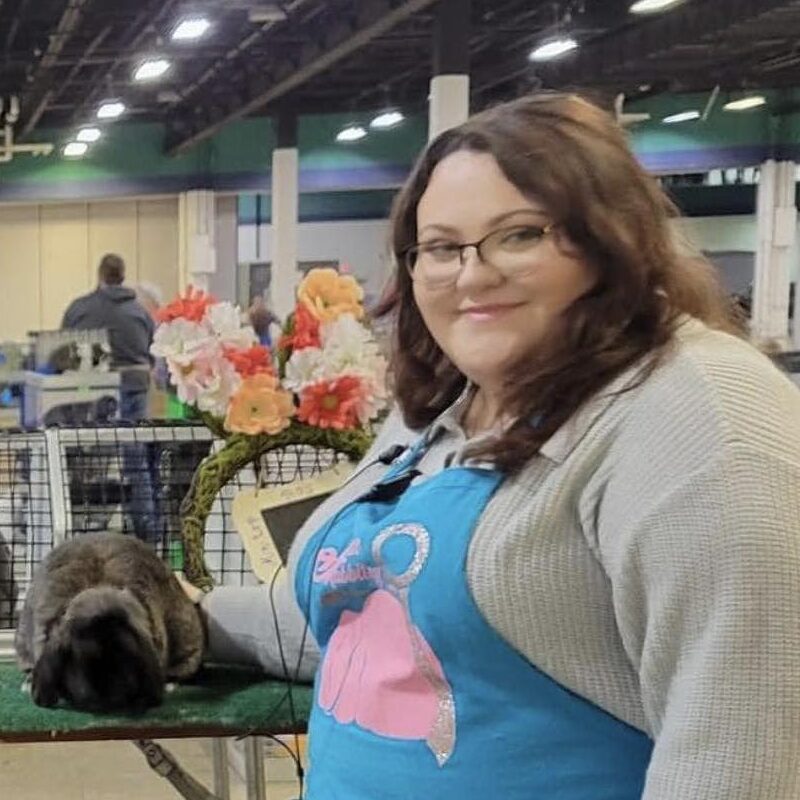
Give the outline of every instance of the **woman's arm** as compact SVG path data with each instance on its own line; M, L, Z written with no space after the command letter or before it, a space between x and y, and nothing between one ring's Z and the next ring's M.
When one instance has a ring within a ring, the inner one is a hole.
M800 795L800 453L790 460L743 445L731 444L714 462L670 485L640 518L613 530L607 517L600 537L615 543L606 550L618 622L625 647L639 674L645 710L656 740L643 800L796 800ZM633 478L626 489L635 495L640 490Z
M387 468L376 461L381 453L394 444L406 444L414 438L414 433L405 427L398 411L393 411L382 427L372 447L356 470L364 470L348 484L319 507L300 530L292 546L287 569L278 576L270 596L270 587L219 587L203 598L201 605L207 621L209 638L207 660L225 663L236 663L262 667L268 674L281 678L298 676L302 680L312 679L318 662L317 648L294 596L294 576L296 565L307 542L329 517L368 489Z

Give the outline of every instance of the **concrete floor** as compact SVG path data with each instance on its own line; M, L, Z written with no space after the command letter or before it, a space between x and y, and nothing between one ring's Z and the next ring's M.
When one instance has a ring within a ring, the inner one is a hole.
M180 800L180 796L170 784L150 769L142 753L129 742L103 742L36 745L18 745L0 744L0 797L4 800ZM189 739L158 742L178 759L183 768L213 792L211 747L209 741ZM268 784L266 800L294 800L298 795L297 781L293 779L293 765L289 758L271 757L268 751L266 770ZM245 800L245 788L241 779L231 770L231 800Z

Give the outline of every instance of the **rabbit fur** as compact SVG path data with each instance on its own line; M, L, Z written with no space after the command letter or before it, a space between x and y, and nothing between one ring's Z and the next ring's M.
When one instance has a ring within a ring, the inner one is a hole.
M27 595L15 639L18 666L29 675L33 702L49 708L63 701L72 707L89 712L141 713L162 702L167 680L189 680L200 668L206 639L198 607L187 598L174 576L148 546L131 536L109 533L80 535L56 547L43 561Z

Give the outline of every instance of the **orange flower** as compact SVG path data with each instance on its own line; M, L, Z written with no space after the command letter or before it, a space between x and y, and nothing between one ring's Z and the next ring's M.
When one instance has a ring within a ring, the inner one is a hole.
M352 376L345 376L336 379L323 381L312 385L303 390L298 414L298 419L315 427L326 429L332 428L339 430L357 428L359 423L357 411L364 392L363 382L359 378Z
M208 308L217 302L214 297L200 290L196 290L190 285L185 295L177 299L157 312L157 320L163 323L172 321L181 318L194 322L202 321Z
M292 332L285 335L280 339L279 346L281 350L299 350L311 347L320 347L321 342L320 335L320 322L305 305L299 303L294 314Z
M245 379L239 389L231 400L225 422L225 428L231 432L253 435L262 434L274 435L289 427L295 409L291 394L281 388L277 379L272 374L260 373Z
M333 321L345 313L351 314L357 319L363 318L364 312L362 305L364 294L362 289L351 275L341 275L334 269L330 268L312 269L301 283L298 292L299 303L305 306L315 318L321 322Z
M244 378L250 377L259 374L267 374L274 375L274 369L269 348L261 345L256 345L248 349L225 348L224 353L226 358L234 367L239 375Z

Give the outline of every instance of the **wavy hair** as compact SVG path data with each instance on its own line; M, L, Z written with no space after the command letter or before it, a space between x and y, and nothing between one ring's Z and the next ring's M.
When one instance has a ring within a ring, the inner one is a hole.
M574 94L541 93L500 105L439 136L427 147L395 202L392 217L392 246L397 266L393 283L376 314L395 318L393 365L396 397L407 424L416 430L427 425L455 400L467 382L428 331L414 299L412 280L403 266L405 251L417 242L417 208L437 165L450 155L463 150L492 154L504 174L523 194L543 204L568 239L596 269L600 278L594 288L567 307L542 343L509 373L504 401L510 415L518 421L497 440L474 453L507 472L519 471L583 404L627 368L641 361L645 377L657 364L672 341L679 318L687 314L717 329L741 336L741 325L710 263L696 254L688 255L681 249L671 221L679 215L673 203L634 157L623 131L608 113Z

